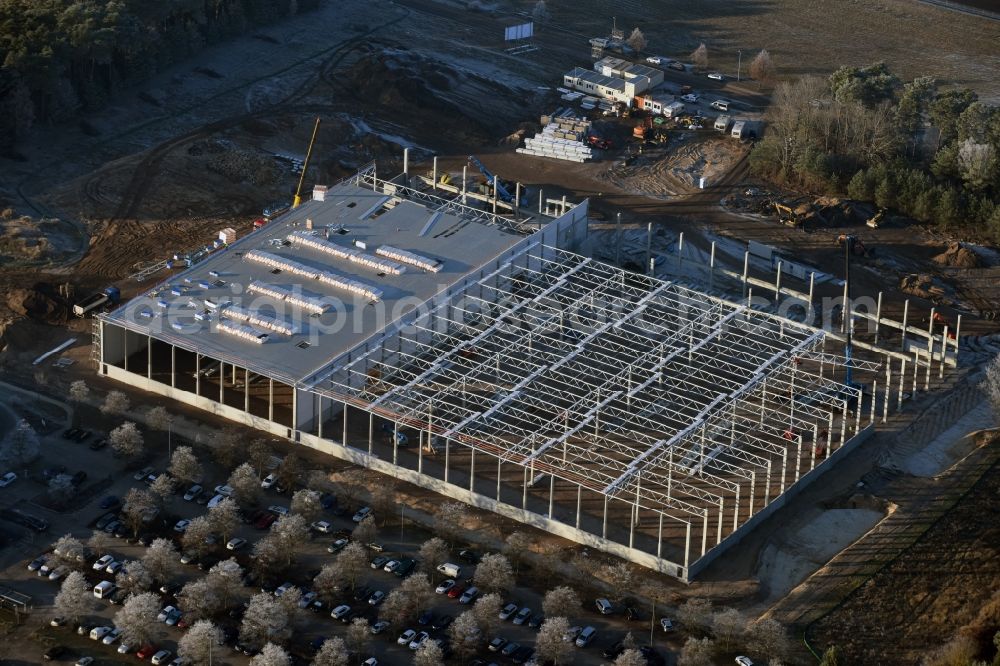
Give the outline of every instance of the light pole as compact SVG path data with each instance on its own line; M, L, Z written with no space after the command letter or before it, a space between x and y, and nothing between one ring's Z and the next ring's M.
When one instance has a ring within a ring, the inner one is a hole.
M741 61L742 51L738 49L738 62L737 81L740 81L741 67Z

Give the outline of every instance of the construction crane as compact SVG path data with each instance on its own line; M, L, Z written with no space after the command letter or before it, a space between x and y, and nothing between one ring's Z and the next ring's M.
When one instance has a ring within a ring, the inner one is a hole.
M320 117L317 117L309 144L294 198L292 205L293 209L298 207L302 202L301 193L304 181L310 161L311 155L321 121Z
M488 170L486 166L474 156L469 155L467 160L474 165L483 175L487 179L487 184L494 187L496 191L497 197L503 201L510 203L514 202L515 197L511 194L507 188L503 185L498 177Z

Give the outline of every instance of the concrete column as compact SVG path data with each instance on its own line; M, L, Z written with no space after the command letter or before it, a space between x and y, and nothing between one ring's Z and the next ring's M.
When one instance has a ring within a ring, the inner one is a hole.
M869 425L874 424L876 416L877 388L877 380L873 379L872 385L870 410L869 419ZM859 410L860 413L860 407Z
M374 414L371 412L369 412L368 444L368 452L371 456L373 452L373 426Z
M686 532L684 554L684 567L686 572L689 565L690 557L691 529L691 524L689 521L686 525Z
M802 446L802 438L801 434L796 437L797 451L795 467L795 482L799 481L800 475L801 460Z
M651 246L652 230L653 226L651 221L647 226L646 252L645 253L645 268L648 273L651 274Z
M268 400L268 420L272 422L274 421L274 380L269 377Z
M838 449L843 446L846 440L846 431L848 415L848 403L846 399L844 399L841 420L841 425L840 442Z
M707 507L703 512L702 538L701 553L702 557L707 551L708 520L709 517Z
M739 514L741 499L741 486L737 483L736 489L736 493L734 505L733 524L733 532L737 529L739 525Z
M907 328L909 304L909 300L907 298L904 302L904 309L902 321L901 350L905 353L906 349L907 333Z
M174 345L170 345L171 355L171 381L170 386L176 389L176 348Z
M842 299L841 326L841 333L846 334L848 324L850 317L849 313L850 305L848 301L848 290L849 286L846 280L845 280Z
M931 375L935 350L935 343L933 334L934 324L934 319L936 308L932 306L928 324L927 347L927 367L925 375L924 391L929 390L929 383Z
M449 480L450 462L450 438L444 438L445 446L445 459L444 480L447 484Z
M744 265L742 277L743 293L742 295L744 299L747 297L747 284L749 264L749 258L750 254L749 251L745 251L744 256Z
M709 287L710 291L714 289L714 270L715 266L716 246L716 241L712 241L711 245L710 254L710 264Z
M783 262L779 260L776 271L775 293L775 297L776 301L780 299L780 294Z
M809 321L806 323L815 323L815 315L813 311L815 280L815 272L811 272L809 281L808 304L808 313Z
M779 494L784 493L786 486L787 457L787 449L782 449L782 463L781 478L780 489Z
M497 212L497 178L495 175L494 177L492 189L492 213L495 215Z
M462 182L461 191L462 203L464 206L467 202L467 166L463 166L462 171Z
M432 161L433 162L432 171L432 189L435 190L437 189L438 177L438 158L435 154Z
M576 529L580 529L581 519L582 490L582 485L577 485L578 493L577 491L576 514L576 518L575 525Z
M901 364L899 386L897 405L897 410L901 410L903 401L905 379L906 375L906 358L901 359Z
M218 377L219 381L219 403L224 405L225 367L225 362L221 360L220 364ZM293 390L293 406L296 401L294 394L294 387ZM293 426L297 425L293 419Z
M717 527L717 546L722 540L723 531L724 509L724 498L720 496L719 503L719 511Z
M554 514L554 487L555 479L554 475L550 474L549 476L550 480L548 513L549 519L553 518Z
M418 461L417 470L418 474L422 474L422 467L424 446L424 433L422 430L418 430L418 443L417 441L418 449ZM429 444L429 437L428 439L428 446Z
M678 246L677 250L678 254L677 261L677 267L679 272L683 271L682 270L683 260L684 238L684 233L680 231L678 239Z
M947 359L948 337L948 327L946 324L943 329L941 351L939 361L939 378L943 378L945 365Z
M954 335L954 353L955 357L954 359L955 363L954 367L958 367L959 344L960 340L960 335L962 320L962 315L958 314L956 321L956 325Z
M912 382L912 388L911 395L915 396L918 389L919 360L919 355L917 351L914 351L914 355L913 368L914 368Z
M767 463L766 481L764 501L762 507L766 507L770 501L770 492L772 477L772 461L768 458ZM751 502L751 507L752 509L753 502ZM750 516L753 516L752 510Z
M561 211L560 215L564 215L566 212L568 207L567 202L567 196L563 194L561 205Z
M882 421L884 424L887 420L892 389L892 357L886 357L886 381L884 389L883 412Z
M874 344L878 345L879 339L880 326L883 298L883 292L879 291L877 299L876 318L874 336Z
M520 182L516 182L515 187L515 200L514 211L515 220L518 216L518 213L520 208L521 196L521 187L522 187Z
M398 444L399 426L398 422L394 422L393 439L392 443L393 447L393 464L398 466Z
M497 461L497 476L496 499L499 503L501 494L501 469L502 461L498 456Z
M658 525L657 548L657 559L662 558L663 525L663 514L659 513Z
M543 209L544 193L540 188L539 192L538 209L538 213L541 214L543 213Z
M348 415L349 407L347 402L345 400L343 407L343 424L342 441L342 445L346 447L348 444ZM322 420L322 403L321 406L320 413L320 417Z
M748 499L748 506L747 519L751 518L754 513L755 493L756 471L751 469L750 486L750 491ZM768 474L771 467L768 465ZM765 499L765 505L766 503L766 497ZM768 480L769 482L769 475Z
M147 379L152 379L152 337L147 335L147 373L146 375Z
M619 267L621 266L620 256L621 252L622 235L621 218L621 214L619 211L616 215L616 244L615 265Z
M476 449L471 447L470 452L470 458L469 491L474 493L475 467L475 457Z
M404 185L409 185L409 148L404 148L403 153L403 177Z
M250 373L248 368L245 369L244 394L245 399L244 404L244 411L249 414L250 390ZM320 420L320 424L323 422Z

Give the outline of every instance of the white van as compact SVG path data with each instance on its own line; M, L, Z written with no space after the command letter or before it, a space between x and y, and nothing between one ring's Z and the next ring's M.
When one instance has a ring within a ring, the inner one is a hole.
M116 586L112 581L103 581L94 587L93 592L94 596L99 599L109 598L114 593Z
M461 573L461 566L451 563L444 563L438 565L436 568L437 571L451 578L459 579Z

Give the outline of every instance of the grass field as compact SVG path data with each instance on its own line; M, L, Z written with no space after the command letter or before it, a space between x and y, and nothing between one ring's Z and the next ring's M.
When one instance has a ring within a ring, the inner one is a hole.
M611 29L612 13L627 33L639 25L649 42L649 51L679 58L687 55L703 40L709 48L710 68L735 76L738 63L738 50L742 50L742 73L746 75L749 60L761 49L769 50L781 76L829 73L841 65L863 65L884 59L899 76L908 79L922 75L933 75L944 84L973 87L984 98L1000 103L1000 84L995 75L1000 68L1000 22L920 3L916 0L738 0L621 0L612 7L604 1L585 0L576 3L548 2L555 23L601 36ZM534 3L525 0L519 4L526 7Z

